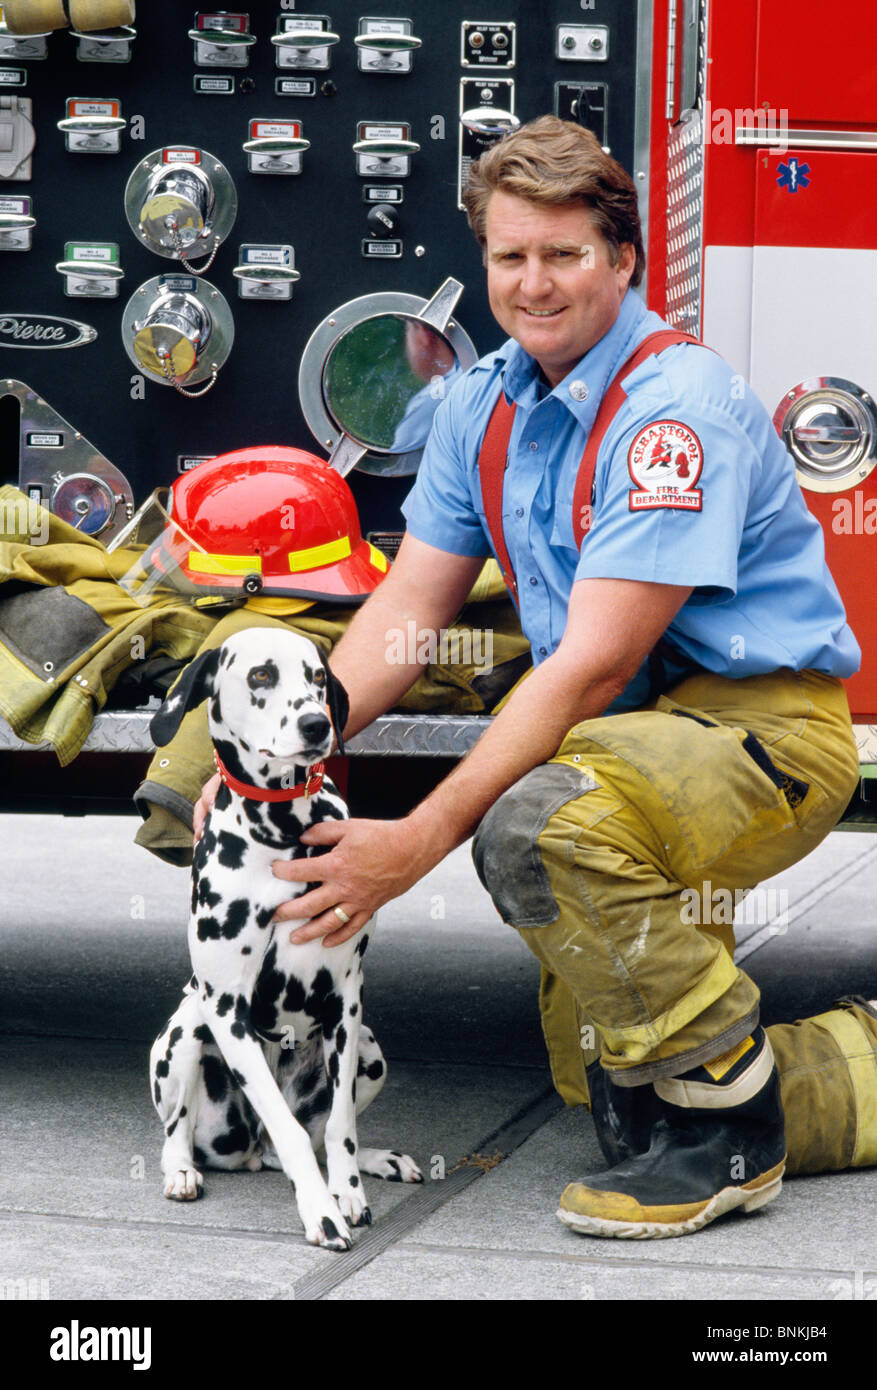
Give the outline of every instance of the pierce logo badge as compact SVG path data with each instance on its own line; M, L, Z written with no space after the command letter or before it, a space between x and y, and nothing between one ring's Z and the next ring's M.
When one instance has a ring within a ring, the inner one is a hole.
M702 491L696 487L703 465L703 449L697 436L687 425L675 420L664 418L641 429L631 445L628 456L629 472L636 486L630 490L629 505L631 511L648 510L665 507L695 511L702 510Z
M0 314L0 347L39 349L53 349L75 347L93 342L97 337L97 331L89 325L76 321L48 315L14 314Z

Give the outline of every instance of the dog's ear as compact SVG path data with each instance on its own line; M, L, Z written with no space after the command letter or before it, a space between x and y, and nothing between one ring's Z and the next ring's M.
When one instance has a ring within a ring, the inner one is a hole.
M220 648L214 648L201 654L186 667L162 706L153 717L150 724L150 733L155 745L160 748L170 742L177 732L185 714L208 698L213 693L220 656Z
M325 658L320 654L326 677L327 701L331 719L336 736L339 754L344 754L343 731L349 715L349 698L345 688L339 679L334 675Z

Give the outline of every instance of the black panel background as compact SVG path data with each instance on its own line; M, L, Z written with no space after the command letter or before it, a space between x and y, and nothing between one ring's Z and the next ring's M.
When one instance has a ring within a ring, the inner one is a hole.
M0 376L25 380L129 477L138 502L156 485L173 480L178 454L217 453L250 444L281 443L317 449L296 399L298 363L309 334L331 310L355 296L391 288L427 297L451 274L465 284L458 319L483 353L502 339L487 310L479 251L456 204L459 78L476 73L460 66L460 24L463 19L517 22L516 113L524 120L553 109L555 81L609 81L609 144L627 168L632 167L636 0L599 0L587 11L575 0L473 6L454 0L415 0L390 8L331 2L324 8L340 37L329 74L335 93L301 100L275 96L274 50L268 40L281 7L277 0L250 3L251 28L259 37L233 96L198 96L194 86L193 46L187 35L195 9L172 0L140 0L131 64L79 63L69 33L51 35L47 62L29 62L25 96L32 98L37 139L31 182L0 183L0 196L31 195L37 220L32 252L0 255L0 312L57 314L90 322L100 334L94 345L65 351L26 351L0 346ZM121 309L139 284L175 266L138 245L124 217L123 194L129 173L146 153L170 144L198 144L226 163L240 199L237 221L206 276L228 299L235 317L236 343L212 393L200 401L182 399L168 387L147 381L145 401L130 400L132 365L120 342ZM400 261L365 261L360 252L367 212L351 148L358 120L408 121L423 150L414 160L399 218L405 253ZM145 117L145 140L123 137L119 156L70 155L56 126L68 96L121 98L124 117ZM301 277L289 305L242 301L231 273L242 242L292 242ZM361 13L410 18L423 44L410 77L359 74L353 39ZM113 302L66 298L55 267L68 240L117 240L126 277ZM301 119L311 145L298 178L251 175L241 148L252 117ZM554 56L556 25L561 22L610 24L610 61L598 64L558 62ZM350 474L365 529L394 526L408 483ZM0 426L1 480L17 482L17 465L4 416ZM446 139L430 139L432 116L444 116ZM322 6L302 0L301 12L319 12ZM253 80L254 91L239 91L243 77Z

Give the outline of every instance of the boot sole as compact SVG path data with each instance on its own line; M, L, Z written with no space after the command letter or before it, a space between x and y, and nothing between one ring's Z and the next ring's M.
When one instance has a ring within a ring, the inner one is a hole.
M720 1217L738 1208L748 1213L763 1207L780 1195L785 1165L784 1161L752 1184L723 1189L708 1201L697 1214L681 1222L665 1223L657 1221L629 1222L584 1215L558 1208L556 1215L562 1223L579 1234L627 1239L668 1238L693 1233Z

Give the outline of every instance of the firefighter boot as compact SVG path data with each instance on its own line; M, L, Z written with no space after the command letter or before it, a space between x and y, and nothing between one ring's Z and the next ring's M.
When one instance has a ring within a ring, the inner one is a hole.
M622 1087L614 1084L606 1071L597 1060L586 1068L586 1074L591 1114L602 1153L610 1167L647 1151L650 1145L653 1127L663 1114L662 1103L651 1084L634 1087Z
M674 1079L654 1083L662 1104L663 1116L655 1125L649 1150L581 1183L570 1184L561 1196L558 1218L577 1233L628 1238L659 1238L692 1233L737 1206L751 1212L779 1195L785 1163L785 1137L778 1074L769 1040L761 1027L728 1054Z

